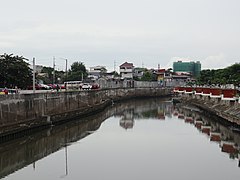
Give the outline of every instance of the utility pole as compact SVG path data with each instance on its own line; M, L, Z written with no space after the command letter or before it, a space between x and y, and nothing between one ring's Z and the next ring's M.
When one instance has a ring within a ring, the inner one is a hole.
M34 94L36 90L35 83L35 79L36 69L35 62L35 58L33 58L33 92Z
M60 59L66 60L65 61L65 76L67 82L68 72L68 66L67 68L68 64L68 60L65 58L60 57Z
M53 84L55 84L55 57L53 57Z
M65 71L66 75L66 82L67 80L68 75L67 68L67 59L65 59L66 63L66 67Z

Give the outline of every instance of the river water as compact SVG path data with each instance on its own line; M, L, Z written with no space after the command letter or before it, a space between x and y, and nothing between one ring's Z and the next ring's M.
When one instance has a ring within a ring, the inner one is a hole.
M28 179L41 180L48 180L63 179L74 180L78 179L91 180L99 179L100 180L157 180L161 179L168 180L196 180L201 179L228 180L239 180L240 176L239 157L240 135L212 119L206 117L197 109L189 107L174 106L171 101L164 99L146 99L142 100L133 100L115 104L104 111L91 117L77 119L66 124L58 126L54 126L50 128L28 136L23 138L0 144L0 178L8 180L24 180Z

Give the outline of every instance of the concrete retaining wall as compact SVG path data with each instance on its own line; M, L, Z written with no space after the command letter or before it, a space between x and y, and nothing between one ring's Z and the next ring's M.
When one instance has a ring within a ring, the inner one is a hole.
M187 103L193 104L206 111L207 112L211 113L228 121L229 122L237 125L240 126L240 104L236 101L222 100L219 98L211 98L208 96L203 96L183 94L181 97Z
M13 132L39 126L47 125L52 123L56 123L82 115L87 114L101 110L113 101L116 101L128 98L138 97L155 96L165 96L170 95L171 91L170 89L151 88L119 88L117 89L107 89L88 91L79 91L51 93L22 94L4 95L0 97L0 135L5 134L9 132Z

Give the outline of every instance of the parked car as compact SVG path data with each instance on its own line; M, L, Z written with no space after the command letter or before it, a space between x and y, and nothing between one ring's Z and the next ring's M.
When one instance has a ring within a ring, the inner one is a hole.
M55 89L56 87L56 85L54 84L47 84L51 89Z
M99 89L100 88L99 84L96 83L92 84L91 90L92 89Z
M35 84L35 89L37 90L41 90L41 86L39 84ZM26 88L29 90L33 90L33 85L29 86Z
M39 84L40 88L40 89L44 90L48 90L52 88L51 87L45 84Z
M18 89L12 89L4 88L0 88L0 95L3 94L17 94L18 93Z
M83 90L90 90L92 87L93 86L88 83L83 83L81 87Z
M66 88L64 84L59 84L60 88L61 89L65 89Z
M0 94L8 94L8 89L6 88L0 88Z

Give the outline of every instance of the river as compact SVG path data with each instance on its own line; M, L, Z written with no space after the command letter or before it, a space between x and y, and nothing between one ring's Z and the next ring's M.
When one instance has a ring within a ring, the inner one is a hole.
M240 143L240 135L212 119L202 115L201 111L195 108L189 107L174 106L168 99L150 99L134 100L117 103L100 113L90 117L77 119L63 125L55 126L45 130L14 140L0 144L0 178L8 180L24 180L28 179L41 180L50 180L63 179L74 180L78 179L91 180L99 179L100 180L147 180L157 180L161 179L168 180L196 180L201 179L228 180L238 180L240 177L239 149Z

